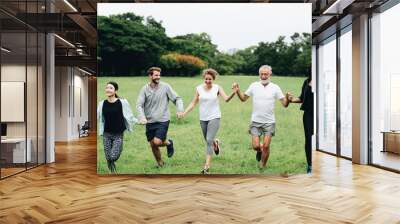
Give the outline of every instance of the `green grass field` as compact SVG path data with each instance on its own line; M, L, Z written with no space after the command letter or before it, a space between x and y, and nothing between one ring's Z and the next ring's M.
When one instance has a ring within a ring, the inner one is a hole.
M299 109L299 104L292 104L286 109L278 101L275 108L276 124L276 134L272 141L270 157L266 169L259 170L255 158L255 151L251 149L251 138L247 131L251 116L251 99L242 104L236 96L228 103L220 101L222 116L220 129L217 136L221 141L222 150L219 156L214 155L210 171L214 174L296 174L305 172L306 162L304 150L304 141L302 123L302 113ZM167 158L166 149L162 148L162 156L166 164L163 168L157 168L150 148L145 136L145 127L141 125L135 125L133 133L125 132L123 150L120 158L116 164L118 173L123 174L198 174L202 169L205 159L205 142L202 136L198 115L198 106L186 117L182 120L178 120L175 115L176 107L170 103L171 119L168 136L174 140L175 154L172 158ZM105 99L104 90L106 82L113 80L119 84L119 96L128 100L135 115L137 114L135 108L137 96L142 86L149 81L147 77L98 77L98 101ZM193 97L196 86L203 82L201 77L186 78L162 77L161 80L170 84L183 99L185 107L189 104ZM244 92L251 82L258 80L258 76L219 76L215 82L223 87L228 95L231 91L231 84L236 81ZM296 96L300 91L304 78L290 77L272 77L272 81L280 86L283 92L292 91ZM104 154L102 137L98 137L97 170L99 174L109 174Z

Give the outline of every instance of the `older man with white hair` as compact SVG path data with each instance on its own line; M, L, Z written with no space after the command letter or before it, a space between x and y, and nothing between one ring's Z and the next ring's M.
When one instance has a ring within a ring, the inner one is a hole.
M259 69L259 74L260 80L252 83L244 93L241 92L238 83L234 83L232 87L237 94L240 100L244 103L251 96L253 100L253 106L250 126L249 131L252 137L252 146L255 151L257 151L256 158L260 163L260 168L264 168L266 166L270 152L270 145L272 138L275 134L275 122L274 109L276 100L280 100L283 106L287 107L289 103L288 96L283 94L281 88L277 85L271 82L270 78L272 74L272 68L268 65L262 65ZM263 143L261 143L261 137L263 137Z

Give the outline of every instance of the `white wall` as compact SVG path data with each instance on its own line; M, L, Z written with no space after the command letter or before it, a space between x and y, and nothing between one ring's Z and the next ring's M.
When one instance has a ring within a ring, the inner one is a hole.
M78 125L83 125L88 119L88 78L81 72L77 69L72 67L56 67L56 75L55 108L55 124L56 126L55 141L70 141L79 138ZM81 106L81 114L80 110L79 106Z
M68 94L69 90L68 91L69 86L68 67L56 67L55 70L55 114L54 112L55 118L55 141L66 141L68 138L68 115L69 117L68 110L69 105L68 102L69 98Z
M74 80L73 84L75 91L71 93L75 96L72 96L74 108L72 108L72 113L71 126L73 127L71 131L71 135L75 137L78 137L78 130L77 128L78 124L83 125L85 121L88 121L88 77L86 76L82 76L83 73L76 69L74 69ZM77 92L80 91L80 93Z

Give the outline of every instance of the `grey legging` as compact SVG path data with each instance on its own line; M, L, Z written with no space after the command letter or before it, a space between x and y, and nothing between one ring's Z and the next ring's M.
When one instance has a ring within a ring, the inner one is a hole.
M220 119L218 118L207 121L200 121L200 123L204 138L206 140L207 144L207 153L208 155L212 155L214 150L213 147L214 140L220 126Z
M123 133L117 134L110 133L104 132L103 136L104 150L109 169L113 172L115 172L115 164L114 162L119 159L120 156L123 148Z

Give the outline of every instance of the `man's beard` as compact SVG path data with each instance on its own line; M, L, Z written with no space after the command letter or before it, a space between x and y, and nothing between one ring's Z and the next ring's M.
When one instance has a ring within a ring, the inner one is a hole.
M266 85L270 83L270 78L266 79L267 80L260 79L261 84Z
M153 79L152 82L154 84L159 84L159 79Z

